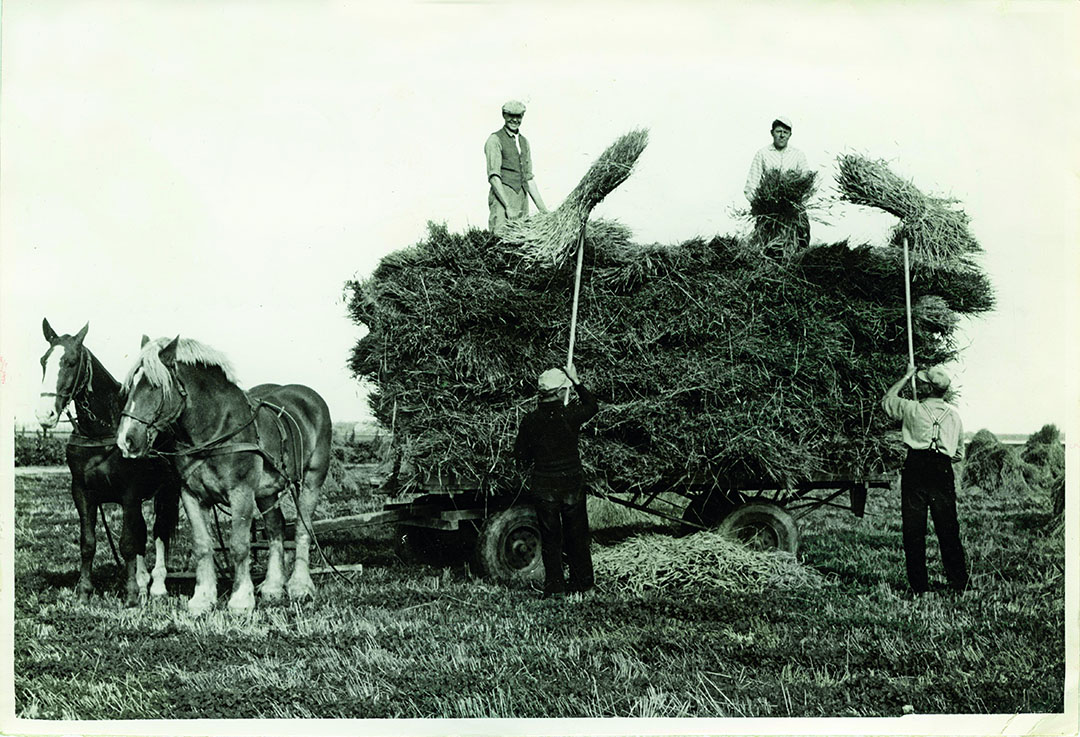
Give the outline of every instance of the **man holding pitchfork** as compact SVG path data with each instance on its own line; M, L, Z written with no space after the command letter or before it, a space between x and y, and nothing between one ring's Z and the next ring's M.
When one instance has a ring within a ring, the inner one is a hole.
M566 592L585 592L594 584L583 473L578 444L581 426L598 412L598 404L592 393L580 383L574 366L571 362L567 367L549 369L538 377L538 407L522 418L515 444L515 457L522 466L531 466L530 488L538 518L545 577L543 598L564 596ZM569 565L569 587L564 579L562 555L565 548ZM572 386L580 400L566 404Z
M881 405L889 418L902 421L902 438L908 450L901 476L902 531L908 581L916 597L929 591L926 563L926 530L928 509L933 520L949 585L954 592L963 592L968 586L968 576L964 552L960 537L956 503L956 489L952 463L962 459L962 423L958 412L943 399L950 385L950 377L938 366L916 372L915 365L909 364L907 373L888 390ZM914 375L917 400L900 398L899 392Z

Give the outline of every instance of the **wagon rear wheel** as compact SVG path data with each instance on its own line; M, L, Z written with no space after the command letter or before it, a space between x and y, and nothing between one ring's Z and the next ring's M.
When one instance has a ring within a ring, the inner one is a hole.
M721 532L755 550L782 550L793 554L797 553L800 541L800 536L797 525L790 513L775 504L760 502L752 502L737 507L724 519L719 528Z
M535 510L528 506L515 506L493 514L486 519L478 535L475 552L478 564L485 575L493 579L506 581L513 580L533 581L543 579L543 566L541 554L539 527Z

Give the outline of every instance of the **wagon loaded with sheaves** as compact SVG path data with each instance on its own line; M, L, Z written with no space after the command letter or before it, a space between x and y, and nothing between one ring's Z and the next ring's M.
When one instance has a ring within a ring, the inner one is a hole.
M861 514L868 488L883 488L901 456L898 433L879 408L880 397L912 356L921 366L948 362L958 355L954 339L959 317L991 309L993 292L974 258L975 240L941 235L944 221L966 234L966 218L947 201L922 195L911 185L899 186L883 163L842 156L839 183L848 199L901 215L892 244L877 247L840 242L778 252L752 237L695 239L673 246L634 244L628 229L616 222L588 219L591 208L626 177L645 144L645 132L636 130L609 148L558 210L514 223L497 236L477 229L455 234L433 223L425 240L385 257L370 278L348 283L352 317L368 330L350 357L353 373L375 385L370 401L375 416L393 435L393 492L436 512L435 518L402 520L404 526L479 527L477 549L486 571L503 577L537 570L536 529L511 452L518 421L535 400L534 376L572 357L602 409L583 431L582 453L592 494L678 522L684 530L720 525L755 543L794 551L798 545L797 519L822 506L839 505ZM808 196L804 182L778 181L769 185ZM910 258L901 244L913 240Z

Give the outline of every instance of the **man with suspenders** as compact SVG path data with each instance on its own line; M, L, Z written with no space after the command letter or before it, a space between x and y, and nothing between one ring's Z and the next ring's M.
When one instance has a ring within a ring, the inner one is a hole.
M902 437L908 451L901 475L902 531L908 581L915 596L929 591L926 563L926 542L927 510L932 517L949 586L953 591L962 592L969 584L964 551L960 538L956 504L956 490L952 463L962 459L962 422L957 410L945 402L944 397L950 385L950 378L940 366L916 372L914 365L909 365L907 374L889 389L882 400L882 407L889 417L902 421ZM918 401L899 397L900 390L914 374Z

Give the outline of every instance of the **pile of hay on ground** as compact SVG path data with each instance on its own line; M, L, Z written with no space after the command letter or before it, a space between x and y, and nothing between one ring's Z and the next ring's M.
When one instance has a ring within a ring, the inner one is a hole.
M940 265L962 263L981 248L969 228L970 219L957 205L957 200L926 195L911 182L893 173L886 162L852 154L844 154L837 158L839 173L837 180L843 198L855 204L868 206L883 210L900 218L893 235L893 244L900 245L905 237L909 240L912 257L917 260L925 260Z
M840 243L815 245L778 264L733 237L696 239L673 245L635 245L624 227L602 222L589 223L575 357L583 380L597 395L602 408L583 434L583 455L591 482L601 488L647 487L702 475L731 484L760 480L789 482L833 476L874 476L894 467L900 457L895 424L880 410L880 397L907 366L903 264L898 250ZM457 234L432 223L424 241L385 257L370 278L348 283L352 319L370 331L352 350L350 369L376 386L369 400L376 418L394 433L395 449L403 463L397 481L408 491L428 472L476 479L490 489L517 483L511 450L521 416L535 405L535 377L545 369L565 364L575 265L524 260L521 245L476 229ZM990 309L994 299L984 274L972 265L959 268L923 260L913 266L913 296L932 329L915 334L916 361L923 366L955 359L955 315L974 315Z
M793 554L781 551L755 551L716 532L706 531L689 537L677 538L661 534L650 534L638 536L614 546L595 549L593 560L598 579L618 588L640 594L652 591L688 590L693 591L710 589L733 593L763 593L768 591L819 588L826 582L815 569L801 565Z
M980 429L966 445L961 484L964 488L976 487L989 494L1027 492L1031 490L1028 481L1032 471L1021 458L1018 449L1004 444L993 433L986 429Z

